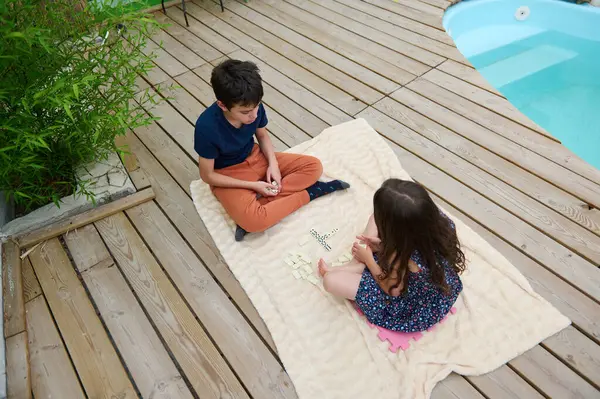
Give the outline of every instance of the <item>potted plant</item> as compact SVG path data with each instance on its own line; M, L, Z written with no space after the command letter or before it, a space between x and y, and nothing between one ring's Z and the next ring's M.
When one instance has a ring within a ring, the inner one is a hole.
M129 130L151 122L151 117L141 109L145 102L156 102L156 98L146 92L139 104L133 100L136 89L136 80L153 67L152 56L145 55L142 50L157 24L153 19L127 4L113 4L114 1L97 0L82 6L70 0L5 0L0 2L0 88L0 189L10 201L15 201L18 213L24 213L52 202L60 207L60 198L74 194L84 195L93 201L93 195L88 186L89 182L78 178L77 171L82 165L105 159L115 151L124 151L115 145L115 138Z

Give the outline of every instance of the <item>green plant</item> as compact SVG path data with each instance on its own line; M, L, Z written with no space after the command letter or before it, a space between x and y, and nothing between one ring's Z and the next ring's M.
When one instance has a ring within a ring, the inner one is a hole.
M152 55L146 56L142 50L157 24L153 19L138 11L131 11L130 5L116 5L96 0L84 8L70 0L1 0L0 5L0 114L0 189L15 200L18 207L25 211L53 202L58 206L61 197L74 193L94 199L86 181L77 181L76 172L81 165L106 158L110 152L117 150L114 137L124 134L131 129L150 123L152 118L142 111L141 105L133 101L137 77L153 68ZM155 94L151 95L147 91L140 101L142 105L148 102L156 102Z

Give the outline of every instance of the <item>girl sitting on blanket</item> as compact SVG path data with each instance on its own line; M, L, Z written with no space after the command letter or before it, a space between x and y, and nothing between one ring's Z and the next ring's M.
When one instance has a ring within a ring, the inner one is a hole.
M363 235L358 236L352 250L354 261L339 267L329 267L322 258L319 263L319 271L322 277L325 290L334 295L353 300L371 323L390 330L405 332L424 331L439 322L448 314L463 288L459 275L465 268L465 258L460 246L453 222L439 210L425 189L417 183L389 178L374 195L374 213L370 218Z

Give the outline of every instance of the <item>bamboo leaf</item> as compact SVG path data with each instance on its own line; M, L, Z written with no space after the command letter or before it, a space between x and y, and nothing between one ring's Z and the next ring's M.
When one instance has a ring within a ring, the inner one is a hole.
M75 121L75 120L71 111L70 105L66 103L64 103L63 106L64 109L67 114L74 123Z

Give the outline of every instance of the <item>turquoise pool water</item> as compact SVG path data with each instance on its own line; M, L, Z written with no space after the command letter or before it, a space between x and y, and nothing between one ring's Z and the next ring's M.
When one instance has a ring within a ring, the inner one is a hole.
M478 70L486 80L499 90L518 109L557 138L570 150L600 170L600 8L576 5L558 0L466 0L449 9L444 16L444 26L461 52Z

